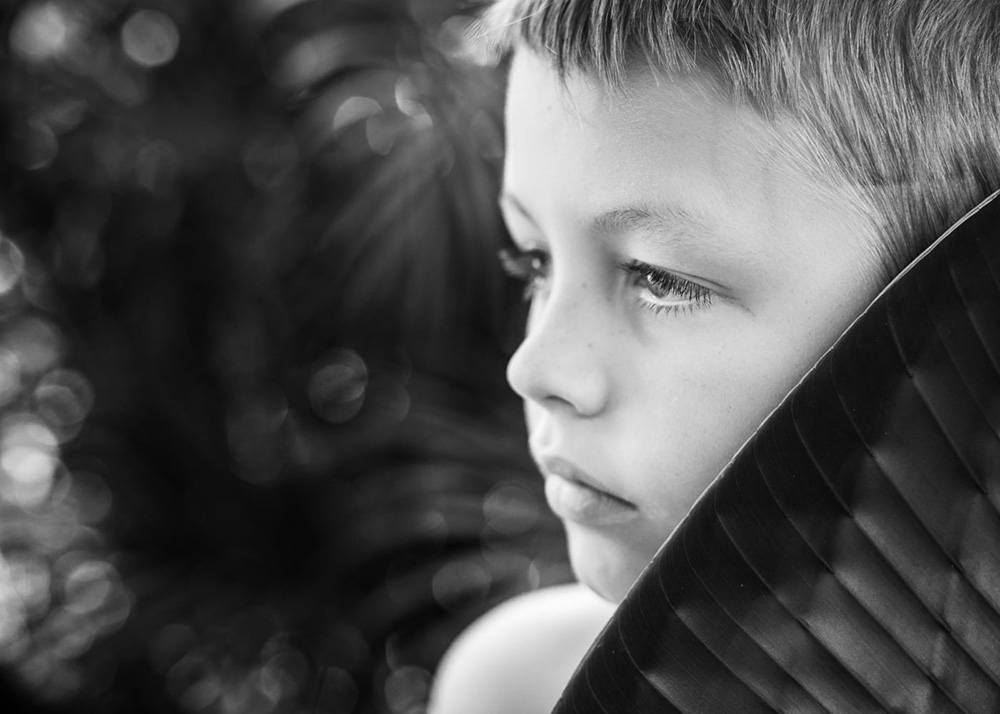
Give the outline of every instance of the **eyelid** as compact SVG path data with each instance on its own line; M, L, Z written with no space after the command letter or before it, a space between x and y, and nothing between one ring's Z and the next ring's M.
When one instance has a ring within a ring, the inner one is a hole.
M670 268L664 268L642 260L635 259L624 263L619 267L628 272L638 274L663 274L685 283L689 283L721 297L726 297L726 289L710 280Z
M526 247L526 242L518 239L519 235L536 235L540 230L535 222L526 214L522 212L518 206L511 207L501 203L500 210L502 220L512 241L521 247Z
M731 303L745 309L745 308L734 294L732 289L703 276L697 275L673 268L664 268L657 265L640 260L632 261L632 262L643 265L656 271L667 273L677 278L700 286L712 292L715 298Z

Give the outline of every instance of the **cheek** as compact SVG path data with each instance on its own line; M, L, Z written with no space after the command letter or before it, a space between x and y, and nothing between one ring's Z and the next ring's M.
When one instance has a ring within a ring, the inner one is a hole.
M692 487L703 486L724 468L742 445L756 430L820 357L839 332L839 327L834 330L813 336L793 335L776 336L772 339L760 339L760 335L747 336L744 340L734 340L727 350L705 355L689 363L685 378L677 379L672 388L662 385L649 388L651 393L673 394L662 406L660 423L672 424L670 442L678 450L680 466L698 474Z
M645 417L633 431L635 448L629 450L632 472L645 474L642 487L651 506L668 512L671 518L682 515L798 380L797 366L764 358L753 361L703 358L672 380L646 380L640 391L646 395Z

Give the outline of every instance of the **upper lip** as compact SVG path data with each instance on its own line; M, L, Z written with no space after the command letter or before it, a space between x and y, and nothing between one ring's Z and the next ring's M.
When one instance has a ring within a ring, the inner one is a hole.
M539 468L543 473L558 476L584 485L634 508L634 504L618 495L607 490L594 478L567 459L559 456L545 456L538 459Z

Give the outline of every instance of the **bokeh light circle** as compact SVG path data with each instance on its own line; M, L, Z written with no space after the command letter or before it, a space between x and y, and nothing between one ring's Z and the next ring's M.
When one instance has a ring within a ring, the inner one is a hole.
M7 238L0 235L0 296L7 294L14 289L23 276L25 265L24 255L16 244Z
M341 349L330 353L325 364L314 373L308 388L309 399L314 411L325 420L332 423L341 423L349 420L358 414L364 402L369 378L367 366L362 358L353 350Z
M148 68L155 68L169 63L176 55L180 41L180 35L177 27L170 17L162 12L148 9L138 11L129 18L122 27L121 40L123 50L130 59L141 66Z

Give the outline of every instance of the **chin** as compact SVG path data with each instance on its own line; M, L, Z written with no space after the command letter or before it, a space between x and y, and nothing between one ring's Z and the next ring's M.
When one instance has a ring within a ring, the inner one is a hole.
M651 560L655 552L632 548L608 531L588 529L571 523L565 523L571 566L578 581L607 601L617 604L624 598L629 589Z

